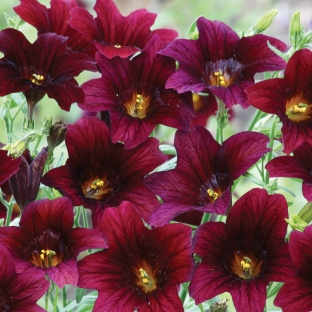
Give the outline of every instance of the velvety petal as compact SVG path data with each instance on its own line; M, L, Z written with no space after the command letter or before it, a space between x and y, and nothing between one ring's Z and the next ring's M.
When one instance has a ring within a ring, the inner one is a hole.
M59 287L62 288L67 284L74 285L72 286L77 286L79 276L78 272L77 263L76 259L72 259L61 263L54 267L53 266L51 267L47 270L47 274L52 281Z
M288 206L285 198L281 194L268 195L265 189L252 189L237 201L229 213L227 220L227 237L233 241L237 241L243 238L247 238L256 237L257 242L262 246L263 245L269 246L273 248L272 243L276 251L284 240L287 227L287 223L285 222L285 218L288 218Z
M271 114L275 114L279 116L285 114L285 104L287 100L288 96L287 92L284 92L287 86L283 79L279 78L275 78L273 79L261 81L249 87L245 90L248 95L248 103L253 106L264 112Z
M297 125L286 117L286 115L285 115L281 117L281 121L283 125L281 129L282 133L282 142L284 145L283 153L289 154L296 149L301 146L304 142L308 142L311 146L312 144L312 125L310 121L306 124L301 125Z
M13 8L16 14L17 14L25 21L33 26L37 29L39 33L44 33L49 31L49 25L47 8L36 0L20 0L21 4L20 5Z
M264 34L258 34L248 37L244 37L240 39L233 51L233 56L242 64L248 65L243 69L244 73L247 71L252 70L253 74L254 72L277 71L286 68L286 62L268 47L268 42L275 47L281 51L285 51L287 49L287 45L283 42L277 39L263 35Z
M263 312L265 306L266 300L266 288L267 284L262 283L261 280L254 279L247 283L241 283L241 287L233 287L230 291L233 299L234 305L237 311L248 312Z
M69 199L65 197L61 197L53 200L44 199L32 203L27 206L23 213L23 217L20 221L20 227L27 230L30 236L34 237L48 228L57 230L68 231L72 228L73 222L73 207Z
M283 311L287 312L300 311L304 312L308 312L312 310L312 285L311 280L309 280L297 275L293 278L286 281L286 282L278 293L274 301L274 305L281 307Z
M13 175L18 171L21 163L21 159L19 158L12 158L8 156L7 155L7 151L5 150L0 150L0 185L2 185Z
M302 186L302 190L303 196L308 200L306 201L311 202L312 200L312 184L309 180L309 182L305 181L304 180Z
M233 181L248 170L251 166L255 164L262 156L270 150L267 146L269 142L269 138L261 133L251 132L241 132L232 136L224 142L216 157L216 167L219 172L229 172L230 180Z
M162 42L171 42L179 35L177 31L172 29L156 29L151 32L150 37L157 35L161 38Z

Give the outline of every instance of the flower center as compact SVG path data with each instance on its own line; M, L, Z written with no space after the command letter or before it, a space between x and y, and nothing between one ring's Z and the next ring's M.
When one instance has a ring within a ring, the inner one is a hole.
M117 44L115 44L114 47L117 48L121 48L121 45Z
M244 260L241 261L242 274L242 278L245 279L249 279L253 277L251 270L251 265L252 261L247 257L243 257Z
M150 269L149 272L148 274L147 271L142 268L139 268L137 276L138 276L137 285L141 287L144 293L146 293L154 291L156 288L157 290L157 286L155 278L150 277L153 275ZM147 270L151 268L148 266Z
M31 262L36 266L44 268L49 268L52 266L56 266L66 258L68 254L68 249L61 237L61 233L56 233L49 228L39 235L40 236L35 237L23 251L25 258Z
M93 198L99 200L101 200L103 196L104 195L113 191L114 187L105 179L107 178L106 176L104 181L100 179L96 179L90 184L86 187L84 191L85 197L89 198Z
M215 62L207 62L206 66L203 79L208 85L216 87L227 87L235 82L239 77L243 66L237 61L231 58L224 60L219 60Z
M218 197L218 193L209 188L208 190L207 188L207 192L208 194L213 200L214 202Z
M31 78L31 82L37 85L42 85L44 80L44 76L35 74L32 74Z

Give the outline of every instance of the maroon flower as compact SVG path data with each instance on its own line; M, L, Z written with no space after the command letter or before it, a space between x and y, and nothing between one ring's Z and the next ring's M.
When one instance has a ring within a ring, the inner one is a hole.
M192 91L196 93L209 91L224 102L227 107L231 107L235 104L239 104L244 108L248 107L247 97L243 90L248 86L254 83L254 74L261 72L279 70L284 69L286 63L272 51L267 45L267 41L280 50L286 50L286 45L277 39L260 34L248 37L239 38L235 32L222 22L206 20L204 17L200 17L197 22L199 36L198 40L179 39L174 41L160 53L175 58L179 63L179 69L169 78L166 86L169 88L174 88L180 93L188 91Z
M287 202L282 195L268 195L264 189L253 189L240 198L234 205L229 213L225 224L221 222L212 222L206 223L199 227L195 233L194 242L194 252L202 257L202 261L195 271L189 287L190 294L197 304L225 292L230 292L237 312L262 312L264 308L266 299L266 288L271 281L283 282L295 271L289 255L288 244L284 241L286 233L287 225L284 219L288 216Z
M149 138L142 145L130 150L125 150L123 144L119 143L113 144L110 139L110 132L105 123L95 117L91 117L85 116L73 125L68 125L68 128L65 140L69 155L66 165L50 170L42 179L42 183L57 189L71 200L74 205L81 205L94 211L97 208L114 207L119 205L124 200L132 202L136 207L142 218L146 220L159 204L159 202L154 194L146 188L143 182L143 177L166 160L166 156L160 152L158 139L153 138Z
M312 263L312 252L311 248L312 240L312 225L305 227L304 232L294 231L290 234L289 250L291 258L297 270L297 274L293 277L287 280L277 295L274 304L282 308L284 312L294 312L292 311L308 312L312 310L312 281L311 277Z
M90 111L110 111L112 142L124 141L126 149L135 147L144 141L158 124L163 124L171 127L188 130L193 114L193 109L191 93L179 95L174 89L166 89L165 86L167 79L175 70L175 63L173 59L156 54L164 45L158 36L154 36L141 54L135 57L131 60L117 58L109 59L97 53L96 60L101 69L102 74L101 78L89 81L83 84L83 88L86 96L85 102L79 105L82 109Z
M306 49L303 49L296 52L290 59L285 70L284 78L269 79L258 83L253 86L249 87L246 91L248 95L248 102L253 106L267 113L277 115L280 119L283 125L281 130L282 132L282 141L284 145L284 153L289 154L298 147L305 141L307 141L312 144L312 79L312 52Z
M103 217L98 225L108 241L108 249L88 256L78 262L79 276L78 287L97 289L99 293L93 311L103 311L104 306L106 311L117 312L132 312L136 310L140 312L151 312L172 311L183 312L182 303L177 293L178 287L181 283L189 281L192 275L194 267L194 261L191 255L191 228L181 224L168 225L152 230L147 229L138 215L129 202L124 202L117 208L109 208L104 211Z
M21 32L14 29L5 29L0 32L0 51L5 55L0 60L0 97L15 92L23 92L26 98L28 106L28 116L32 119L33 108L43 97L46 94L51 98L55 99L63 110L69 111L70 107L73 102L82 102L84 98L83 90L79 87L76 81L73 77L78 75L84 70L97 71L96 66L90 57L84 54L78 53L69 53L66 44L67 38L51 33L40 35L32 45Z
M5 182L9 180L9 178L18 172L21 163L21 159L19 158L14 158L7 156L8 151L0 149L0 186L4 184Z
M20 158L21 162L20 169L14 176L10 178L9 183L13 196L21 211L22 212L27 205L36 200L40 184L40 180L42 176L44 169L45 163L48 156L47 148L43 148L39 154L33 159L30 154L29 150L26 150Z
M43 271L54 282L61 288L66 284L77 285L78 279L78 273L76 261L78 254L82 251L93 248L102 248L107 247L101 233L93 229L73 228L73 207L68 199L64 197L51 200L41 200L30 204L24 212L21 218L19 227L12 226L0 228L0 243L8 249L15 262L17 272L31 272L34 278L38 275L42 276Z
M190 132L179 130L176 133L174 145L177 151L177 155L178 159L176 168L168 171L153 173L146 177L144 181L149 189L162 198L164 203L154 212L149 220L149 224L157 226L165 224L179 215L185 212L195 210L212 213L223 214L231 207L231 187L234 180L244 173L261 158L264 154L270 150L266 146L269 140L265 135L259 133L249 132L242 132L232 136L223 143L222 146L215 141L209 131L204 128L199 126L194 126Z
M48 9L47 7L41 4L36 0L20 0L21 4L13 8L16 13L25 21L35 27L38 31L38 35L51 32L68 38L67 44L73 51L85 53L93 57L95 56L96 49L92 43L87 41L81 33L69 26L67 22L70 18L70 10L78 6L75 0L51 0L50 2L51 8Z
M309 142L305 142L293 152L293 156L283 156L277 157L271 160L265 167L269 172L270 177L287 177L298 178L303 180L302 189L303 195L310 203L312 200L312 161L311 163L312 155L312 147Z
M86 9L80 8L75 8L71 10L72 19L67 23L72 27L81 32L87 40L94 42L97 49L108 58L112 58L117 55L123 58L125 58L143 49L150 39L156 34L160 36L163 42L170 42L179 35L176 31L168 29L160 29L151 31L150 28L153 24L156 18L156 14L150 13L145 9L141 9L133 12L127 17L122 16L119 11L113 0L97 0L94 9L98 15L94 20L93 17Z
M0 245L0 264L1 262L0 271L0 305L1 311L19 312L23 311L42 312L47 311L36 304L36 303L44 294L48 290L50 283L44 279L43 273L40 275L35 275L31 272L27 272L16 274L14 262L7 249Z

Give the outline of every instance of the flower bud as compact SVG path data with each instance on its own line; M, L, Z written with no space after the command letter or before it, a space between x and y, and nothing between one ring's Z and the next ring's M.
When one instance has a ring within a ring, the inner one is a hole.
M44 135L49 135L51 127L53 126L53 118L50 116L48 116L44 118L41 122L41 133Z
M36 136L36 134L35 133L31 133L23 139L22 140L18 140L3 147L2 146L2 150L6 150L8 151L7 155L13 158L17 158L21 156L27 148L29 142L34 140Z
M226 312L228 307L226 303L229 300L225 298L221 299L220 301L216 302L215 302L210 306L209 311L210 312Z
M298 230L302 232L304 231L304 229L308 224L304 221L297 215L292 215L291 218L293 219L285 219L286 222L291 226L293 230Z
M300 210L300 211L298 215L302 220L309 224L312 220L312 202L308 203Z
M64 141L67 129L67 125L65 124L63 120L61 120L57 122L51 127L50 128L49 136L47 138L48 145L48 149L50 154L53 153L53 150Z
M257 21L255 25L252 26L253 34L257 34L261 33L267 29L271 24L278 11L273 9L268 12L261 18Z
M291 20L289 28L290 38L291 45L294 47L297 47L301 41L304 35L304 29L301 24L300 21L300 12L298 11L296 11L293 16Z

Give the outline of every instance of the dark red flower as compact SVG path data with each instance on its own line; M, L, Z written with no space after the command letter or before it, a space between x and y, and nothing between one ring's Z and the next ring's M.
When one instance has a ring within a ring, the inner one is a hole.
M153 25L157 15L149 12L145 9L141 9L133 12L127 17L122 16L113 0L97 0L94 9L97 14L95 19L86 9L80 8L75 8L71 10L72 19L68 21L69 25L82 33L87 40L94 42L97 49L108 58L112 58L117 55L123 58L130 56L144 48L150 39L156 34L160 36L163 42L170 42L179 35L176 31L169 29L159 29L151 31L150 28Z
M166 157L159 149L159 143L157 139L153 138L147 139L144 143L133 149L129 150L125 150L124 145L120 143L112 143L110 137L110 132L106 124L95 117L85 116L73 125L68 125L65 142L69 153L69 157L65 165L51 170L42 178L41 182L46 185L53 187L57 189L71 200L74 206L81 205L94 211L98 208L113 207L120 205L122 201L127 200L134 204L143 219L147 220L150 215L160 203L154 194L146 188L143 182L143 177L165 161Z
M96 67L90 56L79 53L70 53L67 49L67 38L52 33L40 34L38 38L32 45L20 31L13 29L5 29L0 32L0 51L5 55L0 60L0 97L15 92L23 92L26 98L28 106L28 116L32 119L33 108L43 97L46 94L57 101L59 106L64 110L69 111L70 107L73 102L83 102L84 98L83 90L79 86L74 78L84 70L97 71Z
M111 123L111 133L113 142L123 141L127 149L135 147L144 141L158 124L162 124L175 128L188 130L193 114L193 109L191 93L179 94L174 89L166 89L165 86L167 79L175 70L175 63L173 59L156 54L164 45L158 36L154 36L141 54L130 60L117 58L109 59L97 53L96 60L101 69L102 77L98 79L87 81L83 86L86 98L84 103L78 104L82 109L90 111L109 111Z
M101 232L91 229L73 228L73 207L69 200L65 197L52 200L42 200L31 203L24 212L21 218L19 227L14 226L4 227L0 227L0 244L4 245L9 251L15 262L17 272L31 272L34 279L38 275L42 276L42 272L48 275L49 279L56 283L61 289L66 284L77 285L78 280L77 257L80 252L92 248L102 248L107 247Z
M283 125L281 130L282 132L282 141L284 145L284 153L289 154L306 141L312 144L312 79L312 52L307 49L303 49L296 52L290 59L285 70L284 78L269 79L258 83L253 86L249 87L246 91L248 95L248 102L253 106L267 113L277 115L280 119Z
M48 290L50 283L45 279L43 274L35 275L31 272L27 272L16 274L14 262L7 249L0 245L0 264L1 262L0 271L0 309L4 312L8 311L13 312L29 311L36 312L44 312L46 310L38 306L36 303L44 294Z
M6 150L1 150L0 148L0 186L4 184L11 177L18 172L21 163L21 159L19 158L14 158L7 156L8 151Z
M298 178L303 180L302 189L303 196L310 202L312 201L312 149L311 143L305 142L293 152L293 156L283 156L277 157L271 160L265 167L269 172L270 177L287 177Z
M9 183L13 196L21 211L22 212L27 205L36 200L40 184L40 180L42 176L44 169L45 163L48 156L47 148L43 148L33 160L28 149L20 157L21 162L20 169L14 176L10 178Z
M212 298L224 292L230 292L237 312L263 312L266 300L266 288L271 281L283 282L295 271L289 255L288 246L285 240L287 225L284 219L288 217L288 209L286 199L281 195L268 195L264 189L253 189L240 198L233 206L227 217L226 224L219 222L209 222L202 225L196 230L194 238L194 252L202 257L202 261L195 271L189 287L190 294L195 300L196 304Z
M20 0L21 4L13 8L16 13L25 21L33 26L37 29L39 35L50 32L51 33L55 33L68 38L67 44L69 48L76 52L82 52L94 57L95 53L97 50L92 43L86 40L83 34L72 28L67 22L70 18L70 10L77 7L77 4L75 0L51 0L50 3L51 8L48 9L47 7L41 4L36 0Z
M108 249L88 256L78 262L79 276L78 286L84 288L92 288L98 290L99 294L94 307L93 312L102 311L104 306L107 311L116 312L131 312L135 310L141 312L153 312L172 311L183 312L182 303L177 292L179 285L190 280L194 267L194 261L191 254L191 228L181 224L172 224L150 230L144 226L140 217L129 202L124 202L117 208L110 208L106 209L98 226L108 241Z
M297 274L286 281L277 295L274 304L279 307L281 307L284 312L294 312L292 311L308 312L312 310L312 281L311 277L312 267L312 251L311 247L312 243L312 225L305 227L304 232L294 231L290 234L289 250L293 263L297 270Z
M180 93L188 91L192 91L196 93L209 91L224 102L227 107L231 107L235 104L239 104L244 108L248 107L247 98L244 89L254 83L254 75L260 72L280 70L285 68L286 63L268 47L267 42L281 50L286 50L286 45L277 39L260 34L248 37L239 38L237 34L230 28L222 22L208 20L201 16L197 22L197 26L199 34L198 40L178 39L169 44L160 54L172 57L179 62L179 69L169 78L166 86L169 88L174 88Z
M149 189L151 189L156 195L160 196L164 203L154 212L149 220L149 224L157 226L165 224L179 215L188 211L196 210L204 212L223 214L231 207L231 187L234 180L244 173L261 158L264 154L270 150L266 147L269 141L267 137L261 133L247 132L242 132L234 135L225 141L221 146L215 141L209 131L204 128L199 126L194 126L190 132L179 130L176 133L174 145L177 151L177 165L175 169L166 171L153 173L145 178L144 181Z

